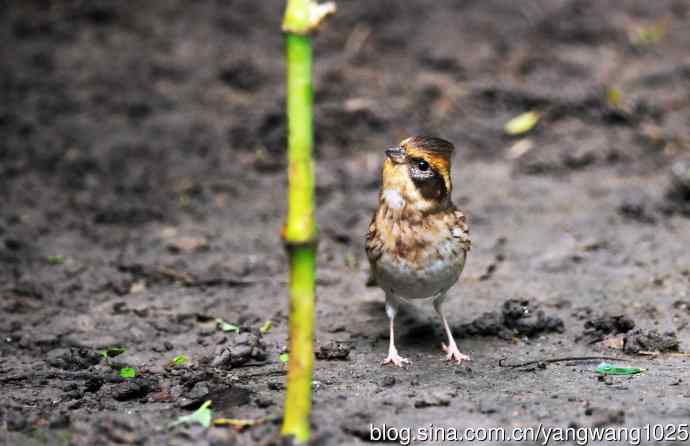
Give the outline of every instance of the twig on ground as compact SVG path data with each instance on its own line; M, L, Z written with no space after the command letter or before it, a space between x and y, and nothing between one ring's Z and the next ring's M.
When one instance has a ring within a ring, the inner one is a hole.
M535 364L540 364L555 363L569 361L601 360L612 360L626 362L624 361L629 361L628 359L616 357L608 356L571 356L569 357L553 358L539 359L521 363L511 364L504 364L505 358L499 359L499 367L508 368L517 368Z

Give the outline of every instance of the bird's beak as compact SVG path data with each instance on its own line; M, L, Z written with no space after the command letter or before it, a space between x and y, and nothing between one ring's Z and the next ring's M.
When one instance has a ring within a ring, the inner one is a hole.
M385 152L388 158L395 163L401 163L405 160L406 154L405 150L401 147L393 147L385 150Z

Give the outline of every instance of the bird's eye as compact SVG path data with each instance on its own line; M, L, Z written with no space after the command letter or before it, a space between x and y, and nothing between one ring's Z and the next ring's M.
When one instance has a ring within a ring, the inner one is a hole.
M417 163L417 166L420 171L425 171L429 170L429 166L430 167L427 161L423 160L419 160Z

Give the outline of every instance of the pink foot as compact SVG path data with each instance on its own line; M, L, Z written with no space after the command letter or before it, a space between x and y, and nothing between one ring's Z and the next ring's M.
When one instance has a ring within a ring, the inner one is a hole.
M391 363L399 367L403 367L403 363L409 363L409 359L399 356L397 352L393 351L388 354L387 358L383 361L383 365L389 364Z
M461 364L463 360L470 361L471 359L470 357L460 352L457 347L453 342L449 347L442 343L442 350L447 353L447 361L454 361L459 364Z

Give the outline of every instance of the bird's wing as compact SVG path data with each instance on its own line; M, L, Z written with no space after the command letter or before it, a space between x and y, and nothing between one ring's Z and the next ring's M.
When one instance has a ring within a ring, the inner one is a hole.
M366 240L366 253L371 263L377 260L381 257L383 250L383 242L378 231L376 223L376 214L375 214L369 226L367 235Z

